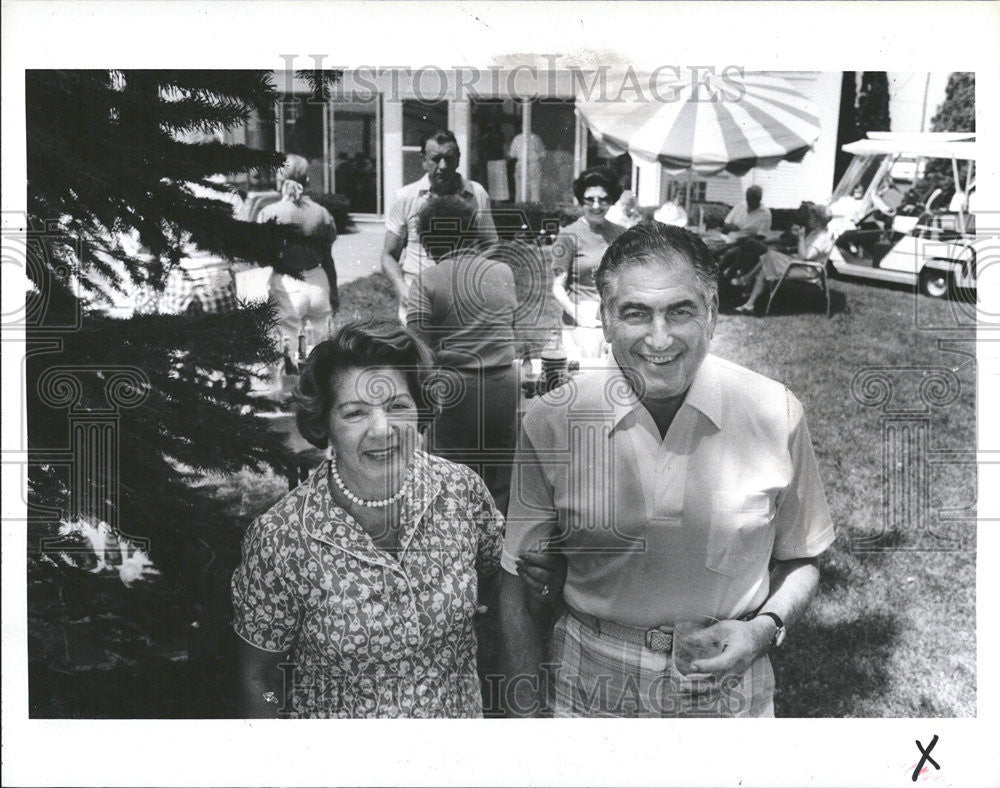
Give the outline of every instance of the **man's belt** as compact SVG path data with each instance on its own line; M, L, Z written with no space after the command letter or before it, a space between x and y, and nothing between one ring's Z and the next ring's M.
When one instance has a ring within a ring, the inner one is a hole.
M566 604L569 614L595 631L599 635L603 634L615 639L637 645L643 646L654 652L666 654L672 652L673 638L673 631L656 628L643 628L628 626L606 619L602 619L575 609ZM756 615L756 610L743 615L739 620L748 621Z
M603 634L618 640L637 645L643 646L657 653L670 653L672 649L673 636L671 631L664 631L658 628L652 628L646 629L624 625L607 619L601 619L574 609L567 605L568 612L575 618L592 629L598 634Z

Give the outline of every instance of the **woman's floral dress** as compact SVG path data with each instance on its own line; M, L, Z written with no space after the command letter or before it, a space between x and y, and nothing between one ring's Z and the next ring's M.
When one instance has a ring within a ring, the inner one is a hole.
M283 711L291 717L481 717L482 703L476 668L476 640L473 624L477 600L477 580L498 570L505 524L482 480L466 467L417 451L411 485L401 504L400 547L396 556L376 546L369 535L330 496L329 462L323 463L310 478L252 524L244 537L242 562L231 579L235 633L261 650L290 655L282 668L287 706Z

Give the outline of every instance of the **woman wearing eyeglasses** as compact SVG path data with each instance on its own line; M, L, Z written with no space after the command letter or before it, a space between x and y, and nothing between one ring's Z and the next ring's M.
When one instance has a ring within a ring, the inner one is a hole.
M553 294L564 310L564 342L576 346L584 357L596 357L600 354L603 338L600 328L599 301L594 276L605 251L624 230L621 226L607 220L606 215L610 206L620 197L621 189L613 172L604 166L586 170L573 182L574 194L583 209L583 215L575 222L561 229L552 247L554 274Z

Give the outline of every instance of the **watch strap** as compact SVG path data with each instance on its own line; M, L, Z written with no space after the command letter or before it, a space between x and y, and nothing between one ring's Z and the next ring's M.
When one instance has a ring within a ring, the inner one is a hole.
M782 644L785 634L785 626L783 621L779 615L773 612L767 611L758 614L758 617L765 616L771 618L774 622L776 626L775 634L771 644L773 648Z

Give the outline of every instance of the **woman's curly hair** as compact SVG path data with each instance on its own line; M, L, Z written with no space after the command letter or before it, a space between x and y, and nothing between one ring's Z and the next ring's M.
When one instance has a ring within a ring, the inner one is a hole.
M433 419L438 409L426 378L434 369L434 355L424 343L395 321L370 319L346 324L331 338L317 344L304 364L293 396L297 428L303 438L319 449L325 449L329 442L329 414L333 405L337 375L350 367L362 368L381 367L397 369L403 376L417 407L419 428L424 429Z

